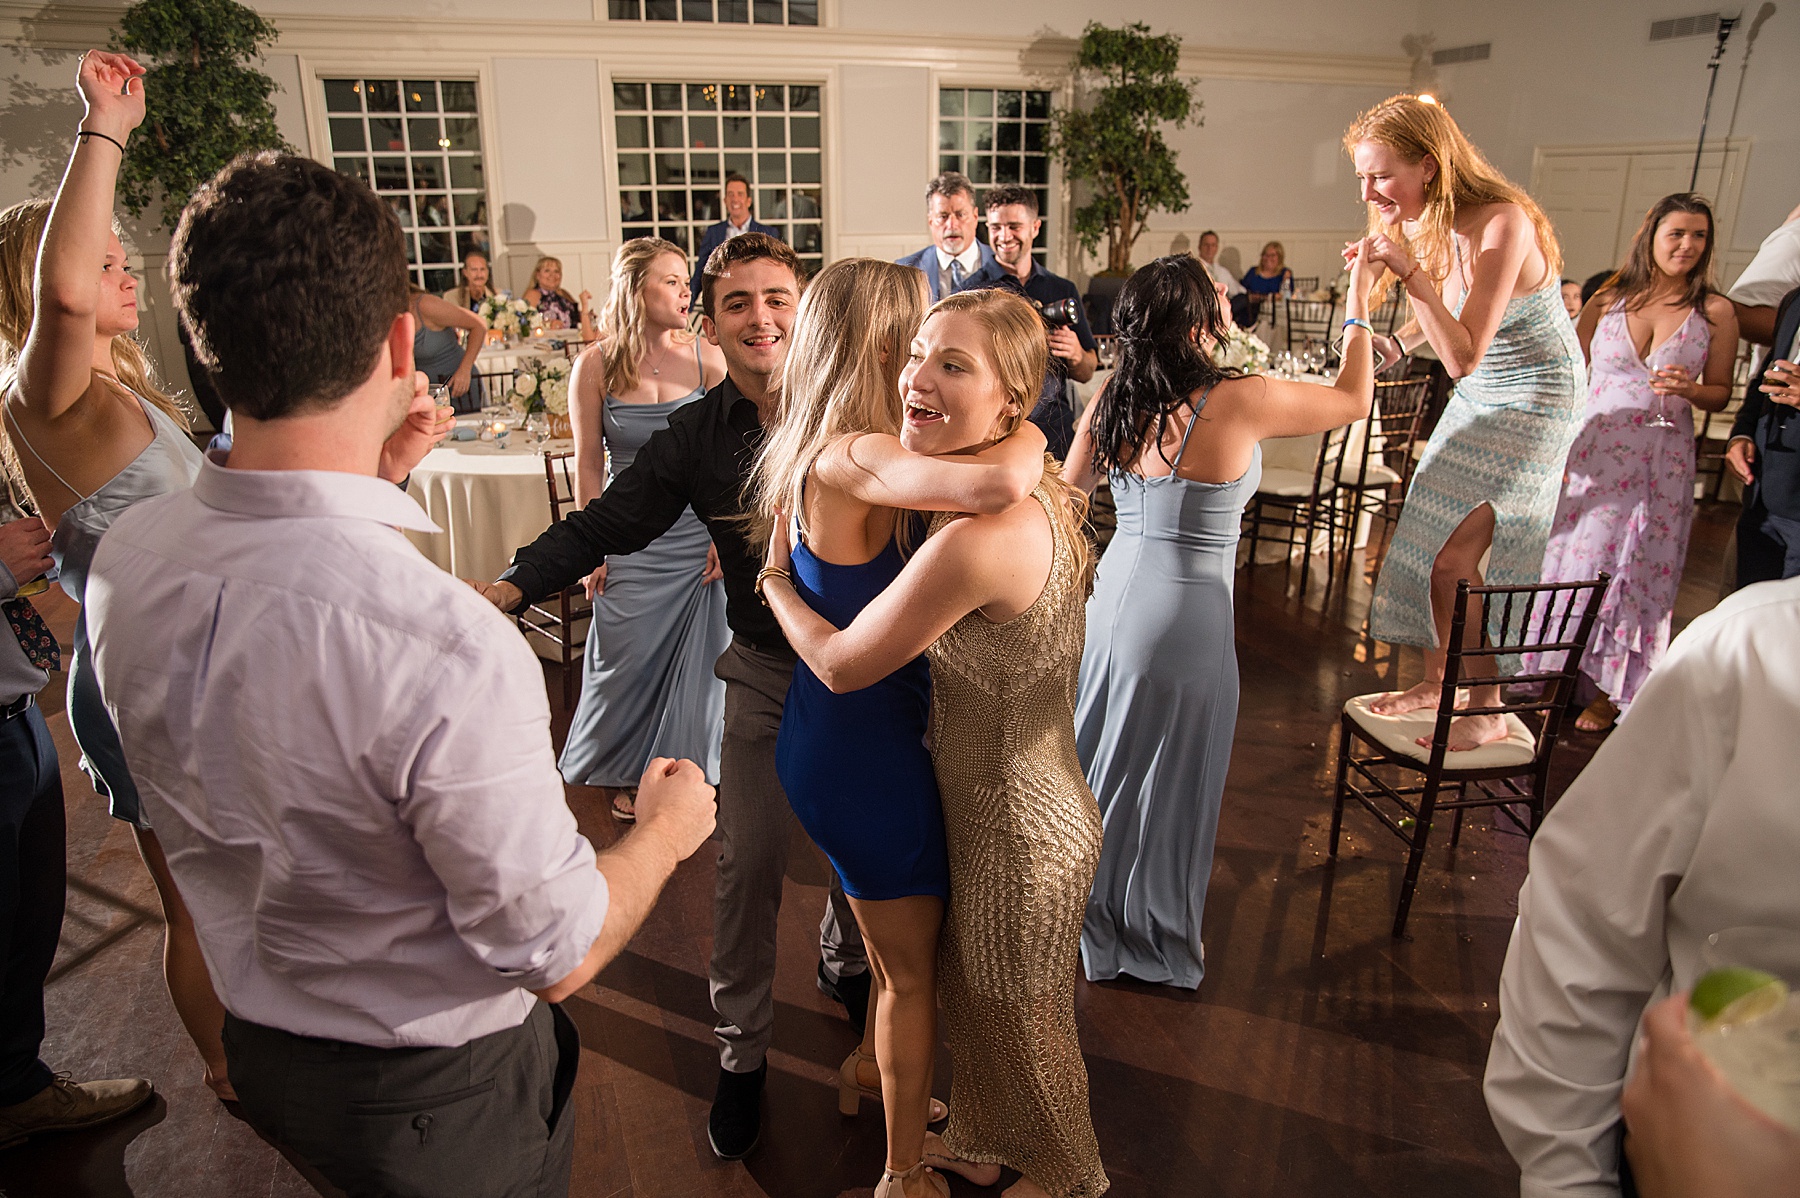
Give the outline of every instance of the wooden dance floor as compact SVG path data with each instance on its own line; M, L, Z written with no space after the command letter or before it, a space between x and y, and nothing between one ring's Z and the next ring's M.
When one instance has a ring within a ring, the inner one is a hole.
M1480 1092L1501 967L1525 865L1525 841L1475 812L1455 854L1435 836L1405 943L1388 938L1401 873L1401 846L1365 816L1347 814L1347 847L1334 869L1325 860L1338 707L1347 696L1409 684L1421 674L1415 652L1392 653L1359 635L1369 590L1361 577L1323 603L1318 570L1304 599L1280 565L1239 574L1238 645L1243 681L1242 709L1206 911L1207 978L1197 994L1138 984L1079 985L1077 1001L1099 1140L1116 1196L1506 1196L1517 1193L1517 1173L1491 1126ZM836 1113L835 1069L854 1043L849 1026L813 983L826 865L803 840L794 858L782 914L776 1021L762 1145L746 1163L720 1164L708 1149L705 1125L716 1069L706 984L714 863L706 849L682 867L631 949L568 1005L585 1042L576 1098L576 1196L868 1196L883 1162L882 1124L874 1105L852 1120ZM173 1012L162 980L155 896L127 828L109 819L79 772L55 678L43 697L62 758L69 812L70 910L49 1002L46 1062L79 1078L140 1075L154 1079L159 1096L133 1119L0 1153L0 1192L12 1198L235 1198L312 1195L314 1186L203 1088L200 1065ZM1703 504L1695 526L1677 625L1712 607L1735 507ZM600 844L617 835L594 790L569 788L583 831ZM1587 759L1600 738L1574 734L1559 751L1558 791ZM955 1195L997 1194L955 1181ZM72 612L52 612L66 641ZM946 1055L936 1092L948 1096Z

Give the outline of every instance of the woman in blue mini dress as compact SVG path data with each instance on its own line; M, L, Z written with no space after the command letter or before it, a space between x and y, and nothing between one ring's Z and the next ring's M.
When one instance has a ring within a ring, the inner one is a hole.
M932 459L902 450L899 375L926 307L924 278L910 267L852 258L831 266L809 285L791 334L780 423L769 433L754 482L758 514L767 529L792 521L792 583L809 606L839 628L847 625L896 578L911 547L924 538L920 511L1003 512L1029 494L1042 472L1044 438L1032 426L980 454ZM936 957L949 881L942 812L926 731L930 704L929 669L921 656L872 685L847 693L800 662L789 691L777 744L777 770L797 818L836 868L865 938L875 983L865 1041L840 1070L841 1107L852 1114L863 1094L884 1100L888 1138L887 1166L876 1198L920 1198L949 1192L921 1163L927 1121L946 1114L930 1096L936 1043Z

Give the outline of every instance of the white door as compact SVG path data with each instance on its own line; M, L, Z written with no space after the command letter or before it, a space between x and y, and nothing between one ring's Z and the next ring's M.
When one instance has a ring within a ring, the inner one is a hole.
M1535 153L1531 191L1559 231L1565 260L1564 276L1578 280L1621 264L1644 214L1665 194L1688 191L1694 168L1694 146L1668 143L1655 145L1538 147ZM1694 190L1713 203L1717 246L1730 246L1748 154L1748 142L1739 139L1727 146L1711 145L1703 153ZM1724 263L1715 257L1715 272L1722 275Z

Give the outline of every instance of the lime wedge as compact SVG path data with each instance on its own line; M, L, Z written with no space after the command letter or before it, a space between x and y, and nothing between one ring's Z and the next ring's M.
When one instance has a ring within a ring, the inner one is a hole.
M1690 1008L1707 1023L1738 1024L1749 1022L1780 1010L1785 1006L1789 993L1788 987L1779 979L1762 971L1740 967L1729 967L1710 971L1697 982L1690 995Z

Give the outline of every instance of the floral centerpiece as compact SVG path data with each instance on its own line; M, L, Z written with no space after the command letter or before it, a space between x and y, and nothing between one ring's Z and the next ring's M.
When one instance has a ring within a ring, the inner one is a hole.
M1219 364L1228 368L1236 369L1250 374L1261 373L1267 369L1270 361L1269 347L1253 333L1232 325L1220 345Z
M542 325L543 316L522 300L515 299L505 292L492 293L482 300L477 312L488 329L498 332L507 337L522 338L530 336L534 330Z
M522 417L541 412L546 414L552 437L565 438L571 434L569 422L569 382L572 364L560 357L530 357L515 369L512 389L507 400Z

